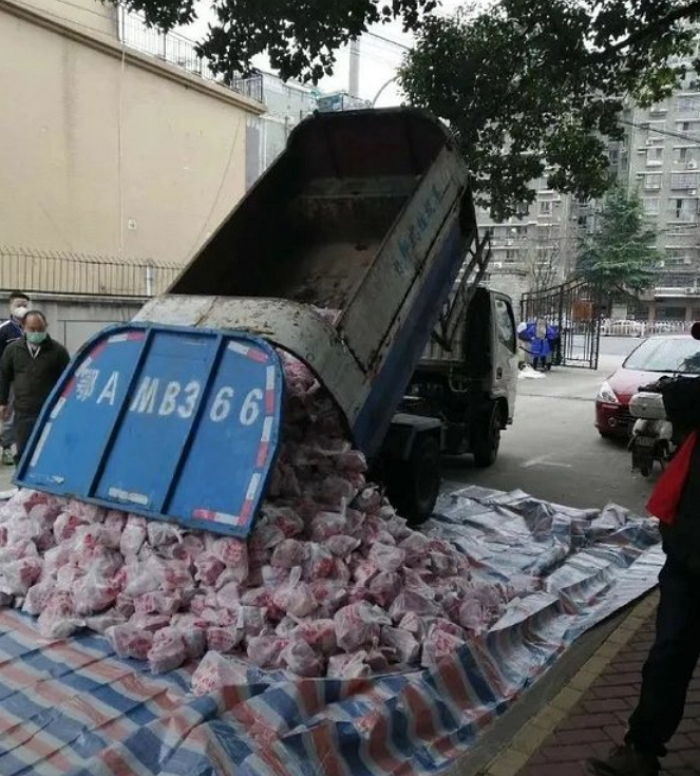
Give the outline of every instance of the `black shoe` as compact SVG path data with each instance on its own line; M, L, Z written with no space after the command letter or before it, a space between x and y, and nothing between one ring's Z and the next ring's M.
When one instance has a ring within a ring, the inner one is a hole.
M591 759L587 761L586 765L588 773L594 776L658 776L660 769L659 759L654 755L640 752L629 745L625 745L614 748L606 760Z

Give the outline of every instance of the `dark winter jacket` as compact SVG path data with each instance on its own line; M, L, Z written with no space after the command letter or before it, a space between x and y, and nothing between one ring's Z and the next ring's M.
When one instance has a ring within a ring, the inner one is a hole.
M0 356L1 358L7 346L12 342L22 338L23 334L21 326L16 322L14 318L10 318L0 324Z
M14 391L14 408L18 413L34 416L38 415L43 404L70 360L67 350L60 344L48 337L40 346L37 356L32 356L25 338L11 342L6 348L0 360L0 405L7 405L11 385Z
M700 444L696 444L691 458L690 467L681 498L675 522L671 525L661 525L665 552L686 565L690 571L700 573ZM674 432L687 433L693 430L700 430L700 378L678 377L661 384L667 417L674 426Z

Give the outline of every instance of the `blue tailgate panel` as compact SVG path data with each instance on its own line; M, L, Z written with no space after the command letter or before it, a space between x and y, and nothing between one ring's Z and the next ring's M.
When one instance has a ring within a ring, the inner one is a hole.
M275 456L279 435L283 382L279 357L266 341L241 333L130 324L109 328L90 341L78 354L47 401L19 467L16 481L19 485L137 513L151 518L172 520L189 527L244 537L250 532Z

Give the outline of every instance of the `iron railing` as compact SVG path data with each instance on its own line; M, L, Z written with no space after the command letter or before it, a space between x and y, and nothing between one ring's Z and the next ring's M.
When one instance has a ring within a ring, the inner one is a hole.
M195 43L186 37L173 32L164 33L154 27L147 26L143 14L128 11L121 5L118 10L119 18L119 40L126 46L142 53L150 55L181 68L191 74L212 81L221 86L258 101L263 102L263 89L262 76L252 76L248 78L234 78L231 83L227 83L213 72L207 59L198 55Z
M0 289L8 290L19 289L27 292L61 294L79 296L151 297L165 291L181 268L176 264L90 255L0 246Z
M575 278L559 285L526 293L521 297L521 321L529 323L542 321L556 327L559 336L553 345L553 363L559 365L584 367L594 370L598 368L600 348L601 324L600 314L601 306L601 292L599 288L589 283L584 278Z
M603 336L633 337L641 338L660 335L688 334L694 321L663 320L643 321L620 319L604 319L601 325L601 332Z

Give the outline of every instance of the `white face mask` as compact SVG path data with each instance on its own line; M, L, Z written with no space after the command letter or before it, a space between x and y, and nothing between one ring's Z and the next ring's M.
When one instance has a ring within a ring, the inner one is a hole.
M19 305L12 308L12 315L17 318L21 319L25 316L28 311L28 307L24 305Z

